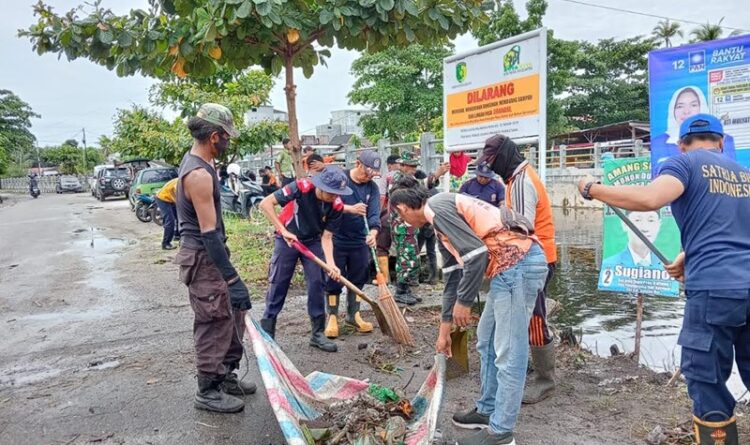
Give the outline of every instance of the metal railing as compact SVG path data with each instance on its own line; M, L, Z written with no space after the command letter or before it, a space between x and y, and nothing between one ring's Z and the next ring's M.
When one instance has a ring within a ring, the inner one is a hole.
M604 159L643 156L649 153L650 145L639 139L569 145L554 145L546 151L546 169L555 169L578 168L582 169L601 168ZM399 154L405 149L413 150L420 158L422 170L429 174L435 171L439 165L447 159L447 154L442 153L442 139L437 139L433 133L423 133L418 141L413 141L392 143L385 139L380 139L376 146L360 147L345 145L335 149L320 150L318 153L325 158L332 158L330 164L352 169L359 153L364 150L376 150L384 161L390 154ZM239 162L241 166L255 172L267 165L273 167L275 158L266 154L253 156ZM520 146L521 152L534 167L538 169L538 147L533 144ZM468 149L464 151L475 159L478 154L478 149ZM387 171L386 163L382 162L382 173ZM470 172L476 167L471 165Z

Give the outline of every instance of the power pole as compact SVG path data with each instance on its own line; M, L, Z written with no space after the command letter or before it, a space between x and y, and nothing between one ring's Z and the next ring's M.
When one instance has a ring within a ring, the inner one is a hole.
M86 137L85 128L83 128L82 131L82 135L83 153L83 157L84 162L83 164L84 172L85 174L88 170L87 165L87 157L86 153L87 149L86 144Z

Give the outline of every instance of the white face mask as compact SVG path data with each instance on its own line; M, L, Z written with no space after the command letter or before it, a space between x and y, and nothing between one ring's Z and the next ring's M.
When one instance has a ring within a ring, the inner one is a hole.
M404 220L404 225L407 227L411 227L413 226L409 223L405 221Z

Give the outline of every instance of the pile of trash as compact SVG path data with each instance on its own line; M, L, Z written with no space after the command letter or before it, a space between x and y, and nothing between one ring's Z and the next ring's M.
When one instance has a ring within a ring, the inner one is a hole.
M391 389L365 381L316 371L304 377L275 342L260 328L259 323L248 314L245 319L246 330L251 340L268 398L285 439L288 445L325 445L344 444L367 445L430 445L436 437L438 420L444 391L446 357L442 354L436 355L434 363L417 393L408 398Z
M321 416L311 421L300 421L301 426L306 439L310 445L326 444L331 445L346 444L369 445L404 445L408 429L407 423L411 421L414 411L410 401L389 388L372 384L367 391L362 392L353 398L336 402L326 407Z

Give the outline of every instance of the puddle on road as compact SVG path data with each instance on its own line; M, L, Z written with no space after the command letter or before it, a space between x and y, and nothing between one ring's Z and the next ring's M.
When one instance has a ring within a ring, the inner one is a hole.
M62 369L46 368L15 368L13 369L0 371L0 387L29 385L35 383L55 377L62 373Z
M32 314L17 318L20 321L45 322L52 322L55 324L64 323L68 323L106 318L112 315L112 311L108 309L93 309L88 311L76 312L68 312L64 311L44 313Z
M549 288L549 296L561 303L561 309L554 319L555 328L572 327L576 335L583 334L582 343L597 355L610 356L610 345L616 344L622 352L629 353L633 351L635 338L636 304L634 295L598 291L597 286L602 244L602 215L601 211L585 210L566 211L555 208L556 239L558 246L558 257L557 270ZM640 362L654 370L672 372L680 365L680 348L677 344L677 337L681 328L684 309L684 299L645 296L644 300ZM735 367L728 385L735 397L743 396L745 389Z

